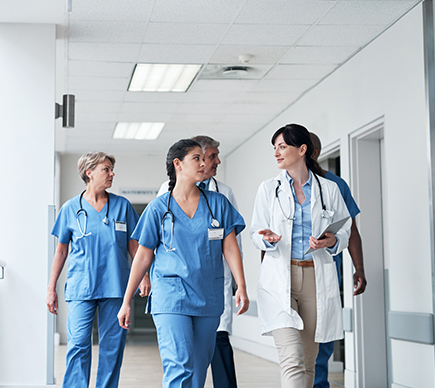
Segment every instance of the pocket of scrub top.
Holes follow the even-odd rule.
[[[335,262],[331,262],[333,263],[325,263],[323,266],[324,275],[326,292],[327,292],[327,298],[333,298],[339,296],[339,288],[337,271]]]
[[[117,220],[112,220],[112,226],[111,224],[112,232],[112,236],[113,240],[119,247],[123,249],[127,247],[127,226],[125,222],[115,221]]]
[[[164,277],[156,280],[152,286],[152,304],[151,308],[153,313],[168,312],[181,312],[182,302],[184,298],[185,300],[186,295],[185,291],[182,285],[182,279],[178,277]]]
[[[222,241],[224,240],[208,240],[209,246],[210,251],[206,258],[209,260],[215,260],[222,259]]]

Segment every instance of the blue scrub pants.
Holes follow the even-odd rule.
[[[213,386],[216,388],[237,388],[237,384],[233,354],[233,350],[229,340],[229,334],[225,331],[218,331],[216,334],[216,345],[213,357],[211,363]]]
[[[207,369],[213,356],[216,339],[216,331],[220,321],[220,316],[210,317],[193,316],[169,313],[167,314],[153,314],[153,318],[157,331],[159,347],[163,368],[163,388],[203,388],[206,380]]]
[[[92,333],[93,321],[98,307],[99,354],[98,368],[96,382],[96,388],[116,388],[118,384],[127,331],[119,326],[117,315],[122,303],[122,298],[107,298],[102,299],[68,302],[69,311],[67,325],[67,335],[68,339],[66,361],[66,370],[63,382],[63,388],[87,388],[89,384],[91,365]]]
[[[326,343],[320,343],[318,355],[316,360],[315,373],[315,379],[313,388],[329,388],[330,386],[328,379],[328,362],[330,358],[333,353],[334,347],[334,341]],[[342,277],[341,270],[342,256],[341,254],[333,257],[336,264],[338,277],[339,285],[341,285]]]

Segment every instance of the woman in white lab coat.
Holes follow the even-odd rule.
[[[272,335],[279,353],[282,388],[313,388],[315,364],[319,342],[327,342],[343,338],[341,307],[337,274],[333,257],[347,247],[351,223],[350,218],[336,234],[327,233],[325,238],[316,239],[328,225],[350,216],[336,184],[319,176],[321,171],[317,163],[312,158],[313,148],[307,128],[296,124],[289,124],[276,131],[271,140],[278,167],[283,170],[277,177],[264,181],[259,187],[255,203],[250,234],[255,247],[266,252],[261,265],[257,294],[259,321],[263,335]],[[305,254],[308,248],[315,249],[312,253]]]

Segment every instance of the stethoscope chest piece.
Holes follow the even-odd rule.
[[[213,218],[211,224],[212,227],[215,228],[219,228],[220,224],[219,221]]]

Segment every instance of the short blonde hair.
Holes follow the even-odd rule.
[[[93,151],[95,152],[90,152],[86,154],[82,155],[78,161],[78,170],[80,178],[84,181],[85,185],[89,182],[89,178],[86,174],[87,169],[94,170],[98,164],[103,163],[107,158],[111,162],[114,167],[116,161],[114,156],[103,152]]]

